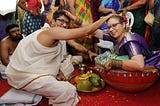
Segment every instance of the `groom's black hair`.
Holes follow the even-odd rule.
[[[66,18],[67,16],[67,18],[70,22],[70,18],[66,15],[65,11],[61,10],[56,10],[58,11],[55,11],[53,15],[53,19],[55,20],[61,16],[63,16],[63,14]]]

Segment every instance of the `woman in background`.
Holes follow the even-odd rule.
[[[151,50],[155,51],[160,50],[160,0],[149,0],[149,5],[150,9],[154,8],[154,15],[155,17],[154,22],[151,28],[150,44],[150,46]]]
[[[41,28],[42,24],[41,13],[40,14],[41,10],[41,7],[42,5],[40,0],[19,0],[18,5],[19,7],[26,11],[23,18],[23,32],[24,36],[27,36],[31,33]]]

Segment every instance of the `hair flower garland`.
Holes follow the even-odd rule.
[[[128,18],[127,20],[126,16],[122,16],[123,19],[126,24],[128,23]]]

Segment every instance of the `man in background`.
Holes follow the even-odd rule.
[[[16,24],[11,24],[7,25],[7,26],[5,30],[6,32],[6,37],[2,39],[0,43],[1,47],[0,46],[1,61],[2,63],[0,64],[0,68],[2,76],[4,76],[4,74],[5,66],[6,66],[8,65],[10,56],[12,55],[19,42],[23,37],[21,33],[18,25]]]

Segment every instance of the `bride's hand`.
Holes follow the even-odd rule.
[[[111,63],[112,60],[111,59],[104,64],[104,68],[107,72],[108,71],[112,68]]]

